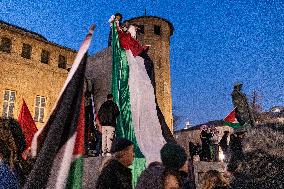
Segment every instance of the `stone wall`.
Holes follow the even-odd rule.
[[[168,21],[162,18],[153,16],[141,16],[143,17],[134,18],[129,21],[133,23],[144,26],[144,34],[138,35],[138,40],[143,44],[147,44],[152,46],[149,49],[148,53],[152,60],[153,59],[156,84],[157,100],[160,108],[165,118],[167,124],[172,131],[173,131],[172,101],[171,89],[170,66],[170,37],[173,32],[173,28],[172,24]],[[158,35],[154,33],[154,27],[156,26],[160,27],[160,34]]]
[[[33,117],[35,113],[35,99],[37,95],[46,97],[46,105],[45,107],[43,123],[37,122],[37,127],[41,127],[48,118],[50,113],[68,74],[67,69],[58,68],[58,58],[60,54],[67,58],[67,67],[71,67],[71,66],[76,55],[76,51],[58,45],[48,41],[44,38],[26,30],[23,30],[14,26],[10,26],[4,23],[0,22],[0,41],[2,37],[6,37],[12,40],[12,48],[10,53],[0,51],[0,116],[2,116],[3,108],[3,100],[5,90],[11,90],[16,92],[16,96],[14,112],[14,118],[18,118],[19,113],[22,103],[23,98],[26,102],[28,107]],[[26,59],[21,56],[23,43],[30,44],[32,48],[31,59]],[[45,64],[41,63],[41,53],[42,49],[49,51],[50,55],[49,63]]]
[[[193,165],[194,167],[194,174],[195,182],[197,189],[202,188],[200,187],[203,180],[203,177],[206,172],[210,170],[216,170],[222,173],[224,173],[226,169],[226,164],[222,162],[211,162],[195,161]]]
[[[111,93],[111,89],[112,69],[112,51],[111,47],[104,49],[91,57],[88,60],[87,68],[86,73],[86,78],[91,79],[94,87],[94,94],[95,98],[94,99],[95,105],[95,109],[98,110],[103,102],[106,101],[107,94]]]

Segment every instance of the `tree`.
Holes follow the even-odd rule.
[[[259,121],[260,119],[261,114],[262,110],[261,99],[262,98],[260,94],[259,96],[259,92],[257,90],[253,90],[252,95],[251,105],[252,111],[255,117],[256,121]]]
[[[175,107],[173,107],[173,131],[177,131],[178,130],[178,126],[181,120],[182,116],[178,115],[176,112],[177,108]]]

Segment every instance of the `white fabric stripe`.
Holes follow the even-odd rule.
[[[155,100],[154,89],[148,76],[144,64],[144,59],[138,56],[134,57],[131,51],[127,50],[126,53],[129,66],[129,79],[128,83],[130,92],[130,98],[132,118],[136,138],[139,146],[146,159],[147,164],[148,164],[154,161],[160,161],[160,150],[165,143],[157,113]]]
[[[89,30],[89,31],[81,45],[79,50],[77,54],[71,69],[64,84],[54,105],[51,111],[50,115],[52,115],[53,112],[56,107],[61,96],[69,82],[72,78],[78,67],[82,59],[89,48],[92,38],[93,33],[95,28],[95,25],[92,25]],[[40,129],[39,129],[35,135],[34,135],[31,148],[32,156],[35,157],[37,153],[37,143],[38,137],[41,133],[42,132],[45,125]]]
[[[38,137],[41,133],[44,127],[43,127],[39,129],[35,134],[32,141],[31,146],[31,154],[33,158],[35,158],[37,154],[37,147],[38,149],[37,145],[37,141]]]
[[[76,131],[73,135],[60,150],[55,159],[54,160],[49,179],[48,180],[47,187],[45,188],[52,189],[64,189],[66,185],[71,164],[74,159],[73,153],[77,134],[77,132]]]

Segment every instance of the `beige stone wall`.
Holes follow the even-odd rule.
[[[203,178],[205,173],[211,170],[216,170],[220,172],[220,173],[224,173],[226,170],[227,164],[223,162],[209,162],[199,161],[195,161],[194,163],[193,161],[194,171],[194,178],[196,186],[196,189],[201,189],[204,178]]]
[[[157,100],[162,112],[164,115],[168,126],[173,132],[173,127],[172,104],[171,86],[170,71],[170,38],[172,29],[168,22],[160,18],[156,17],[151,17],[148,16],[144,17],[140,17],[131,19],[131,23],[135,23],[139,25],[144,25],[144,34],[138,35],[138,40],[143,44],[147,44],[151,45],[148,53],[154,63],[155,75],[157,95]],[[154,25],[161,26],[161,35],[154,34]]]
[[[19,113],[22,103],[23,98],[26,102],[33,117],[34,116],[35,106],[35,99],[37,95],[46,97],[46,105],[44,118],[44,122],[46,121],[68,74],[68,70],[64,69],[58,68],[58,56],[63,54],[67,59],[67,67],[71,67],[71,66],[76,55],[76,51],[54,44],[29,33],[16,28],[6,26],[0,23],[0,38],[5,36],[12,39],[12,48],[11,53],[7,53],[0,51],[0,115],[2,117],[4,93],[7,89],[16,91],[16,96],[14,114],[14,118],[18,118]],[[23,42],[32,45],[32,52],[31,59],[26,59],[21,56]],[[44,49],[50,52],[49,64],[41,64],[41,50]],[[44,123],[37,123],[37,127],[41,127]]]
[[[106,100],[107,94],[111,93],[112,77],[112,51],[111,47],[104,49],[94,55],[90,57],[89,57],[87,66],[86,71],[86,76],[87,78],[92,80],[94,89],[94,97],[95,95],[94,101],[95,109],[98,111],[101,106]]]

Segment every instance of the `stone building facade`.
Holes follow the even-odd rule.
[[[139,41],[143,44],[152,45],[149,49],[148,53],[150,57],[154,63],[154,67],[156,86],[156,93],[158,104],[164,116],[168,126],[173,131],[172,101],[171,89],[170,68],[170,37],[172,36],[174,29],[172,23],[165,19],[159,17],[153,16],[143,16],[130,19],[130,23],[139,25],[141,29],[140,33],[137,37]]]
[[[76,55],[76,51],[59,45],[49,41],[47,39],[40,35],[31,31],[0,21],[0,117],[12,117],[17,119],[22,105],[22,99],[25,100],[30,111],[36,122],[38,128],[40,127],[46,122],[61,89],[68,74],[68,68],[70,68]]]
[[[70,68],[76,55],[76,51],[59,45],[49,41],[41,35],[25,29],[0,21],[0,104],[0,117],[13,117],[17,119],[22,103],[22,99],[25,100],[33,117],[35,118],[37,126],[41,127],[47,119],[68,74],[68,68]],[[172,102],[170,72],[170,38],[173,33],[173,25],[168,21],[160,17],[148,16],[132,18],[129,22],[138,24],[144,31],[138,36],[138,40],[143,44],[147,44],[151,45],[150,49],[148,53],[154,64],[154,68],[156,84],[156,92],[157,100],[169,128],[173,131]],[[105,101],[106,95],[111,91],[111,83],[112,55],[111,48],[102,49],[102,50],[94,55],[89,57],[87,66],[86,77],[93,81],[96,110]]]

